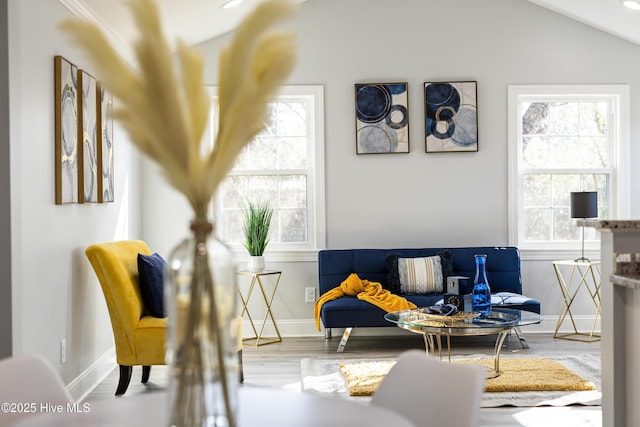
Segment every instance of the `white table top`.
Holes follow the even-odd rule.
[[[370,427],[415,427],[411,422],[397,413],[378,407],[341,399],[324,397],[310,393],[287,391],[270,387],[242,386],[239,392],[238,427],[261,427],[268,426],[291,427],[352,427],[358,425]],[[14,427],[152,427],[167,426],[167,394],[163,392],[155,392],[143,395],[128,396],[91,402],[84,413],[76,413],[64,411],[60,413],[41,413],[17,423]]]

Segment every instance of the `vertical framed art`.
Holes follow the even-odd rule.
[[[79,90],[78,101],[78,152],[79,158],[78,169],[79,183],[78,190],[79,194],[78,199],[78,203],[98,203],[98,195],[97,132],[97,87],[95,78],[83,70],[78,70],[78,86]]]
[[[55,204],[78,203],[78,175],[77,110],[78,106],[77,99],[78,88],[77,83],[77,67],[61,56],[54,56],[54,62],[55,142]]]
[[[99,177],[97,182],[98,186],[98,203],[114,202],[114,173],[113,132],[113,119],[112,114],[113,102],[113,98],[110,92],[106,90],[102,84],[98,83],[97,116],[98,122],[97,161]]]
[[[355,84],[356,134],[356,144],[357,154],[409,153],[409,131],[407,82],[401,83],[385,83]]]
[[[478,151],[477,108],[477,81],[464,81],[460,82],[424,82],[425,119],[425,149],[427,153],[446,152],[469,152]]]

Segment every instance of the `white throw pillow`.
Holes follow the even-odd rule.
[[[443,274],[440,256],[434,256],[430,257],[410,258],[398,258],[398,270],[401,292],[404,294],[420,294],[443,293]]]

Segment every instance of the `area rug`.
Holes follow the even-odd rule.
[[[487,380],[487,389],[483,397],[482,407],[515,406],[535,406],[600,405],[600,359],[594,356],[564,356],[560,357],[513,358],[501,357],[501,376],[495,379]],[[395,362],[394,360],[372,360],[364,361],[303,359],[301,363],[302,383],[302,390],[336,397],[352,399],[366,403],[381,380]],[[467,357],[453,359],[457,363],[492,363],[483,356]],[[345,373],[353,378],[350,384],[345,377]],[[356,383],[360,390],[352,391]],[[351,396],[349,390],[349,384],[352,389]]]

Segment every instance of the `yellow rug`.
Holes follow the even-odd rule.
[[[545,358],[500,358],[500,365],[501,376],[487,380],[485,388],[486,392],[556,391],[575,391],[596,390],[595,385],[574,373],[558,362]],[[346,379],[349,396],[369,396],[373,394],[380,382],[396,362],[395,361],[373,361],[346,363],[340,365],[340,370]],[[493,367],[493,359],[487,358],[483,359],[468,359],[454,360],[453,363],[479,363],[489,367]]]
[[[369,361],[340,364],[340,370],[344,376],[347,383],[347,387],[350,396],[372,396],[379,384],[396,362],[388,361]]]

